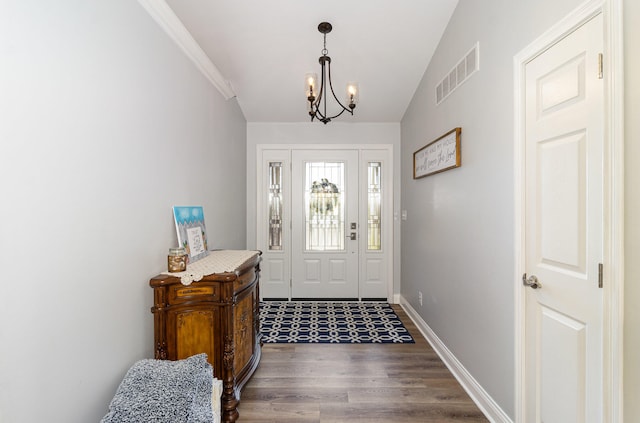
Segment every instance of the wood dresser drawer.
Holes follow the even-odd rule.
[[[256,274],[254,268],[248,271],[237,276],[237,278],[234,282],[234,291],[237,292],[241,291],[244,287],[249,285],[254,282],[256,278]]]
[[[169,286],[168,304],[179,304],[190,301],[196,301],[200,302],[205,301],[218,301],[220,297],[220,289],[219,285],[203,284],[198,284],[197,282],[187,286],[181,284]]]

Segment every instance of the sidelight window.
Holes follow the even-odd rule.
[[[269,162],[269,197],[268,195],[269,211],[268,221],[269,227],[269,250],[282,250],[283,246],[282,221],[282,171],[282,162]]]
[[[368,162],[368,184],[367,213],[367,250],[381,250],[381,162]]]

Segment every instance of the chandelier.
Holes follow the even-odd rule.
[[[305,90],[308,102],[308,112],[312,120],[317,119],[325,124],[338,117],[346,111],[352,115],[357,103],[359,99],[359,91],[357,83],[351,82],[347,84],[346,95],[347,108],[342,104],[335,94],[331,79],[331,58],[327,55],[328,51],[326,47],[326,36],[332,29],[332,25],[327,22],[323,22],[318,25],[318,31],[323,34],[324,40],[324,47],[321,53],[319,60],[321,67],[321,76],[319,90],[317,89],[318,83],[318,78],[316,73],[309,73],[305,75]],[[331,94],[341,109],[337,114],[330,116],[327,110],[327,84]]]

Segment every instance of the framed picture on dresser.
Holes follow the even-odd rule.
[[[208,255],[208,247],[203,207],[201,206],[173,206],[173,212],[179,246],[186,249],[190,262],[196,261]]]

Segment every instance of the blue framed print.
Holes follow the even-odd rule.
[[[201,206],[174,206],[173,211],[179,245],[186,249],[190,262],[196,261],[207,256],[209,252],[207,248],[207,239],[203,207]]]

